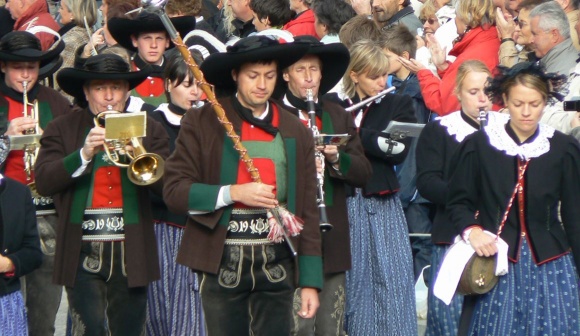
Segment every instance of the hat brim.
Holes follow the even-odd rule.
[[[52,62],[59,57],[65,46],[64,42],[60,40],[51,47],[51,48],[46,51],[43,51],[31,48],[26,48],[13,51],[0,50],[0,61],[9,62],[40,62],[40,68]]]
[[[50,62],[46,64],[41,66],[39,70],[38,79],[41,80],[51,76],[62,67],[64,61],[62,57],[58,56],[60,57],[55,58]]]
[[[131,36],[135,35],[136,36],[141,33],[158,32],[165,32],[166,28],[158,17],[154,20],[147,20],[120,18],[112,18],[107,21],[107,27],[112,37],[116,40],[118,44],[127,49],[134,52],[137,51],[132,42]],[[182,37],[187,35],[191,31],[195,29],[196,18],[192,16],[184,16],[180,17],[175,17],[170,19],[175,28]],[[174,44],[171,41],[168,49],[174,48]]]
[[[347,48],[341,43],[333,43],[331,44],[326,44],[319,46],[312,46],[306,54],[309,55],[315,55],[320,58],[322,66],[322,76],[318,92],[319,97],[329,92],[342,78],[348,67],[350,60],[350,54]]]
[[[60,88],[68,94],[78,99],[84,99],[85,97],[83,88],[85,83],[88,81],[97,80],[124,80],[128,82],[130,91],[146,79],[150,72],[146,70],[131,72],[95,72],[83,70],[75,68],[63,68],[57,75],[57,81]]]
[[[231,71],[238,68],[245,63],[254,63],[263,60],[271,60],[276,61],[278,70],[284,69],[302,58],[308,50],[308,45],[302,44],[286,43],[254,49],[242,52],[232,52],[211,54],[202,64],[200,68],[204,75],[206,80],[217,88],[227,90],[236,89],[236,84],[231,75]]]

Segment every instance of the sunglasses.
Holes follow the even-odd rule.
[[[420,21],[424,24],[426,22],[427,22],[431,25],[436,24],[434,23],[438,22],[436,18],[430,18],[426,20],[424,19]]]

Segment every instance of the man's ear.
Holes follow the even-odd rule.
[[[558,44],[560,42],[564,39],[562,35],[561,35],[559,30],[557,29],[553,29],[550,31],[551,35],[552,41],[554,44]]]
[[[284,71],[282,75],[283,79],[287,82],[289,82],[290,79],[289,78],[288,72],[286,71]]]
[[[138,46],[137,41],[137,37],[133,34],[132,33],[131,38],[132,44],[134,48],[137,48]]]
[[[85,84],[83,84],[83,90],[85,97],[88,97],[89,95],[89,90],[87,85]]]
[[[237,72],[236,70],[232,70],[231,73],[231,75],[234,81],[237,82]]]
[[[402,55],[400,56],[408,60],[410,59],[410,55],[408,51],[403,51]]]

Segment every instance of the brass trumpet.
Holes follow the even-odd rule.
[[[38,123],[39,119],[39,114],[38,101],[34,100],[31,104],[28,99],[28,82],[23,80],[23,117],[28,117],[34,119],[36,122],[36,126],[26,130],[22,135],[9,136],[9,147],[10,151],[15,150],[23,150],[24,152],[23,158],[24,164],[24,169],[27,181],[31,181],[35,163],[40,147],[39,141],[41,136]],[[28,186],[34,196],[38,196],[34,182],[29,182]]]
[[[162,177],[164,170],[164,160],[158,154],[152,153],[147,153],[139,138],[146,136],[146,115],[144,112],[124,113],[117,111],[110,110],[99,113],[94,119],[95,126],[104,127],[106,129],[104,150],[109,160],[118,167],[127,168],[128,177],[132,183],[142,186],[154,183]],[[131,161],[128,163],[123,163],[123,158],[127,158]]]
[[[36,122],[36,126],[25,131],[24,130],[24,135],[40,135],[40,130],[38,124],[39,119],[38,116],[38,101],[36,100],[32,103],[28,103],[28,81],[22,82],[23,88],[23,116],[33,118]],[[32,173],[34,169],[34,164],[40,147],[39,144],[39,137],[31,137],[32,141],[24,146],[24,163],[27,182],[31,180]],[[29,107],[31,108],[29,113]]]

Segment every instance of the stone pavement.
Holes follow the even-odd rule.
[[[57,315],[55,336],[65,336],[66,328],[66,320],[68,305],[65,292],[63,290],[63,297],[59,311]],[[422,319],[418,319],[418,328],[419,332],[418,336],[423,336],[425,332],[426,320]]]

